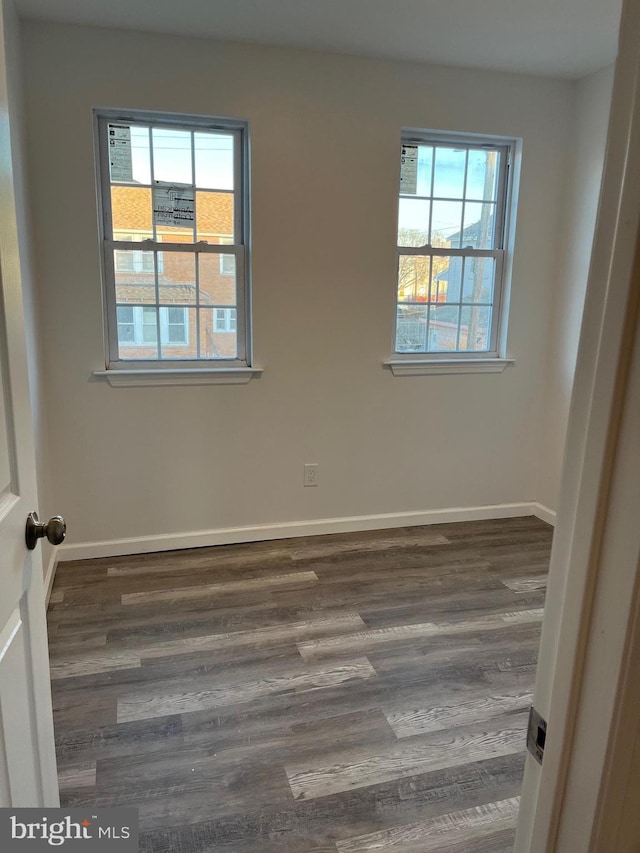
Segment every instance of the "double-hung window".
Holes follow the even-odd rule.
[[[243,367],[249,364],[248,233],[248,175],[247,128],[242,121],[136,112],[100,111],[96,113],[100,182],[100,221],[102,238],[108,368],[129,370],[180,367]]]
[[[396,358],[449,359],[484,359],[499,356],[509,174],[512,145],[505,141],[475,137],[463,138],[411,133],[403,134],[397,244],[398,261],[395,342]]]

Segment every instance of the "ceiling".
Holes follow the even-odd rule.
[[[21,17],[82,24],[306,48],[359,56],[417,61],[474,68],[502,70],[576,79],[611,63],[615,58],[621,0],[14,0]]]

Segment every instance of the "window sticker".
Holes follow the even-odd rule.
[[[111,179],[114,182],[133,182],[132,163],[131,134],[129,126],[109,125],[108,131],[109,135],[109,156]]]
[[[417,190],[418,160],[418,146],[402,144],[401,161],[400,194],[416,194]]]
[[[153,218],[155,226],[173,226],[192,227],[195,221],[195,196],[193,186],[188,184],[180,184],[168,182],[156,181],[153,187]]]

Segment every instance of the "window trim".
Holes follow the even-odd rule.
[[[234,374],[238,369],[251,370],[252,358],[250,255],[250,171],[248,122],[242,120],[196,115],[120,109],[98,108],[93,110],[98,212],[98,226],[100,243],[104,320],[105,371],[147,372],[154,375],[163,370],[175,372],[176,359],[118,359],[118,345],[114,250],[131,250],[131,241],[114,240],[112,230],[111,185],[106,125],[119,122],[139,125],[177,127],[196,131],[205,129],[234,135],[234,239],[239,241],[233,244],[212,244],[201,241],[189,244],[145,240],[140,242],[138,251],[153,251],[157,270],[157,252],[186,252],[220,254],[234,254],[236,264],[237,358],[201,358],[180,360],[181,368],[185,376],[188,371],[227,371]]]
[[[394,313],[392,329],[391,357],[383,362],[396,375],[465,372],[465,365],[469,365],[471,372],[501,372],[504,368],[494,371],[486,368],[490,362],[506,365],[514,362],[506,356],[507,309],[509,302],[512,239],[515,223],[515,202],[517,195],[517,175],[516,158],[521,141],[507,137],[479,134],[435,131],[413,128],[402,128],[400,149],[405,145],[453,146],[470,149],[482,147],[500,150],[504,155],[503,164],[500,171],[496,197],[496,227],[493,249],[460,249],[429,247],[403,247],[396,245],[396,263]],[[492,257],[496,261],[490,337],[490,349],[478,351],[469,350],[428,352],[418,351],[397,352],[396,348],[398,307],[403,304],[398,301],[398,273],[400,258],[404,256],[417,255],[423,257],[447,256],[474,257]],[[433,198],[403,193],[398,190],[396,224],[399,219],[400,198]],[[398,188],[400,185],[400,176],[398,172]],[[401,368],[406,362],[406,369]],[[475,370],[472,363],[477,363]]]

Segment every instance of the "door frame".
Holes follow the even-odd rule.
[[[640,652],[640,631],[637,626],[640,519],[621,533],[617,521],[631,509],[626,501],[629,482],[640,482],[640,458],[633,458],[624,440],[625,414],[639,377],[632,369],[632,355],[637,328],[640,273],[637,249],[640,225],[640,0],[624,0],[603,176],[567,436],[566,449],[535,690],[535,707],[549,723],[542,768],[527,756],[515,853],[538,853],[612,850],[612,834],[603,846],[595,847],[605,824],[612,833],[611,791],[624,789],[624,768],[611,762],[622,740],[638,734],[637,714],[628,714],[634,691],[627,689],[629,665]]]

